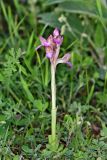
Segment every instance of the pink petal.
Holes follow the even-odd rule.
[[[65,54],[61,59],[60,57],[57,61],[57,64],[62,63],[68,63],[68,62],[70,58],[70,54],[69,53]]]
[[[55,28],[55,30],[53,32],[53,36],[57,37],[58,35],[59,37],[60,33],[58,29],[59,28]]]
[[[65,63],[68,62],[69,58],[70,60],[71,55],[68,53],[66,53],[62,58]]]
[[[48,43],[46,39],[41,36],[40,35],[40,40],[42,45],[46,47],[49,46],[50,46],[50,45],[49,41]]]
[[[51,44],[53,43],[53,37],[54,36],[50,35],[47,40],[48,43]]]
[[[66,62],[67,65],[71,68],[72,67],[72,63],[70,62]]]
[[[63,41],[63,37],[62,36],[58,36],[58,37],[53,39],[54,43],[58,44],[56,45],[61,45]]]

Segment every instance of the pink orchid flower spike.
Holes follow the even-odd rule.
[[[73,65],[69,62],[70,56],[70,54],[69,53],[65,54],[62,58],[58,58],[60,49],[60,47],[63,41],[63,37],[62,37],[58,28],[55,28],[52,35],[50,35],[46,40],[45,38],[41,36],[39,37],[40,39],[41,45],[40,45],[35,49],[37,50],[43,46],[45,49],[46,53],[46,57],[49,58],[51,63],[54,64],[55,68],[57,64],[61,63],[65,63],[71,67]]]
[[[51,135],[49,135],[49,143],[51,146],[52,151],[56,151],[58,149],[59,143],[57,135],[56,128],[57,121],[56,121],[57,119],[56,114],[57,116],[56,94],[56,83],[55,76],[56,70],[56,66],[61,63],[64,63],[71,67],[72,67],[72,65],[70,61],[69,62],[70,58],[70,53],[66,53],[62,58],[58,58],[60,50],[61,45],[63,41],[63,38],[58,28],[55,28],[51,36],[50,34],[49,36],[46,40],[44,37],[40,36],[40,39],[41,45],[39,45],[36,49],[36,50],[43,46],[45,49],[46,53],[46,57],[50,60],[51,64],[51,94],[52,100],[51,117]]]

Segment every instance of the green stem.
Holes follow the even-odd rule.
[[[56,139],[56,109],[57,111],[56,106],[56,90],[55,75],[56,68],[53,63],[52,65],[51,63],[51,85],[52,99],[52,107],[51,114],[52,118],[51,125],[51,130],[53,145],[55,143]]]

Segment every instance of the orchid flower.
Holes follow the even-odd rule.
[[[57,64],[61,63],[65,63],[69,66],[72,67],[72,65],[69,61],[70,57],[70,55],[71,54],[67,53],[61,58],[58,58],[60,50],[60,47],[63,41],[63,37],[61,36],[60,31],[56,28],[53,32],[53,34],[51,35],[46,39],[41,36],[40,37],[41,45],[40,45],[35,49],[37,50],[41,47],[43,46],[45,49],[46,53],[46,57],[50,60],[51,64],[51,84],[52,100],[52,107],[51,114],[52,118],[51,123],[51,135],[49,135],[49,144],[51,144],[51,148],[52,150],[56,150],[58,147],[58,141],[56,133],[56,115],[57,111],[56,102],[56,89],[55,76],[56,68]]]
[[[69,65],[70,67],[72,66],[70,62],[69,63],[70,55],[69,53],[65,54],[62,58],[58,58],[60,49],[60,47],[63,41],[63,37],[60,35],[60,31],[56,28],[53,32],[53,34],[51,35],[46,39],[41,36],[40,37],[41,45],[36,48],[36,50],[43,46],[45,47],[46,55],[46,57],[50,59],[50,61],[54,66],[55,68],[57,64],[61,63],[65,63]]]

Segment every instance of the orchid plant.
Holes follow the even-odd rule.
[[[51,85],[52,101],[51,118],[51,135],[49,137],[49,142],[54,150],[58,147],[58,142],[56,132],[56,114],[57,110],[56,103],[56,87],[55,78],[56,66],[60,63],[65,63],[71,67],[73,65],[69,62],[70,56],[69,52],[68,54],[67,52],[62,58],[58,58],[60,50],[60,47],[63,41],[63,37],[62,37],[58,28],[55,28],[52,35],[51,35],[46,39],[41,36],[40,37],[41,46],[40,44],[36,49],[36,50],[43,46],[45,49],[46,53],[46,57],[50,60],[51,66]]]

